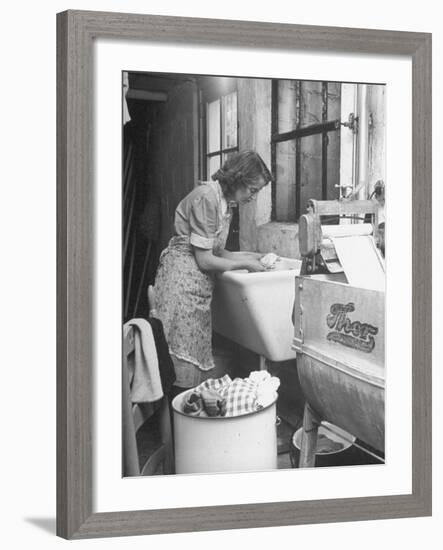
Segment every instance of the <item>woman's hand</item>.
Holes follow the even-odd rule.
[[[243,254],[248,258],[260,260],[264,255],[263,253],[255,252],[243,252]]]
[[[248,271],[249,272],[260,272],[267,271],[267,270],[261,263],[258,259],[250,258],[252,259],[248,259],[245,263],[245,267]]]

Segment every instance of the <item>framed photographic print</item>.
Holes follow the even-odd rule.
[[[57,15],[57,130],[58,271],[57,286],[57,533],[66,539],[421,516],[431,511],[431,34],[79,11],[67,11]]]

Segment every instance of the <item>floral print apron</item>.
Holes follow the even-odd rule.
[[[155,307],[158,317],[162,322],[170,353],[175,366],[177,380],[176,385],[180,387],[193,387],[207,378],[214,375],[215,365],[212,353],[212,323],[211,304],[215,278],[214,274],[205,273],[200,270],[196,262],[189,236],[181,235],[170,238],[168,247],[161,252],[155,283]],[[222,217],[214,240],[213,252],[216,256],[220,250],[224,249],[228,235],[232,212],[230,206]]]

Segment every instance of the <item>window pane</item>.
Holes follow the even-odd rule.
[[[237,146],[237,91],[222,97],[223,129],[223,148],[231,148]]]
[[[296,113],[297,109],[296,91],[297,85],[297,81],[293,80],[278,80],[278,132],[281,133],[287,132],[295,129],[297,124],[297,117]]]
[[[301,93],[300,126],[303,127],[314,124],[322,123],[323,111],[323,97],[322,93],[323,89],[323,83],[315,81],[303,81],[301,84]]]
[[[236,151],[229,151],[231,152],[223,153],[222,158],[222,164],[223,164],[230,158],[235,154],[236,154]]]
[[[207,180],[210,180],[212,175],[213,174],[219,169],[221,165],[220,162],[221,160],[220,155],[215,155],[207,158]]]
[[[307,203],[309,199],[322,200],[322,135],[318,134],[300,139],[300,213],[305,214]]]
[[[219,151],[221,147],[220,146],[220,100],[219,99],[207,104],[207,152],[209,153]]]
[[[276,217],[278,221],[284,221],[288,222],[296,220],[295,199],[296,163],[296,153],[295,140],[281,142],[276,144],[276,179],[277,183],[276,192]]]

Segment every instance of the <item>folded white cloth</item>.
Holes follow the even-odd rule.
[[[140,318],[135,318],[125,323],[123,328],[125,337],[132,327],[134,335],[134,353],[129,356],[127,361],[129,373],[129,380],[131,399],[132,403],[151,402],[156,401],[163,397],[163,392],[159,369],[157,352],[151,326],[147,320]]]
[[[275,267],[275,263],[281,258],[274,253],[268,253],[260,259],[261,264],[268,269],[271,269]]]

